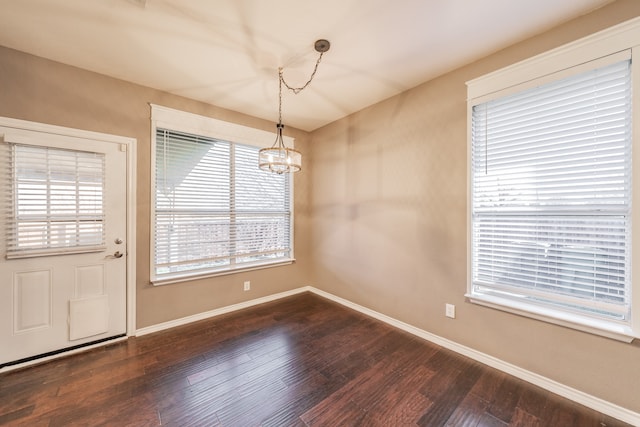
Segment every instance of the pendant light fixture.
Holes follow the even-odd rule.
[[[297,94],[306,88],[312,81],[317,71],[320,62],[324,53],[328,51],[330,47],[329,41],[322,39],[316,41],[314,46],[316,51],[320,53],[316,62],[315,67],[308,81],[302,87],[292,87],[284,80],[282,67],[278,68],[279,86],[279,93],[278,118],[276,138],[273,144],[270,148],[264,148],[259,151],[259,168],[266,171],[274,172],[280,174],[288,172],[297,172],[301,170],[302,157],[300,152],[292,148],[287,148],[284,143],[282,133],[284,126],[282,123],[282,91],[283,85],[288,89]]]

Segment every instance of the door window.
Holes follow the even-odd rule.
[[[7,169],[12,177],[9,181],[12,188],[7,193],[11,195],[6,241],[7,245],[7,258],[16,258],[63,253],[75,253],[105,250],[105,236],[104,223],[105,157],[103,153],[99,153],[71,150],[41,146],[9,143],[9,164]]]

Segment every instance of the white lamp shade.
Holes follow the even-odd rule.
[[[301,163],[302,157],[300,152],[296,150],[283,147],[272,147],[270,148],[264,148],[259,151],[259,166],[262,170],[274,172],[281,174],[287,172],[297,172],[301,170]]]

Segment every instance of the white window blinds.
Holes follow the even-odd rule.
[[[472,112],[472,274],[471,293],[526,303],[609,320],[629,321],[630,306],[631,154],[631,61],[626,60],[474,106]]]
[[[155,160],[154,277],[156,281],[195,274],[212,273],[290,260],[291,256],[291,221],[290,178],[287,174],[279,175],[260,171],[258,167],[258,147],[229,142],[157,127]]]
[[[103,154],[46,147],[8,143],[5,148],[8,160],[9,188],[6,192],[10,198],[7,215],[7,229],[6,244],[7,258],[13,258],[101,250],[105,248],[104,211],[103,200],[105,188],[105,159]]]

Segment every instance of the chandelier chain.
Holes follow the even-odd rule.
[[[283,69],[281,66],[278,70],[279,76],[279,121],[281,124],[282,110],[282,85],[284,84],[285,87],[290,90],[295,94],[299,93],[307,87],[312,81],[315,76],[322,58],[324,52],[320,52],[319,56],[317,60],[314,68],[307,82],[303,86],[299,87],[292,87],[285,81],[283,73]]]
[[[278,124],[281,125],[282,121],[282,94],[283,70],[284,69],[280,68],[278,69],[279,75],[279,99],[278,120]]]
[[[316,41],[314,46],[316,51],[320,53],[317,60],[314,68],[307,82],[300,87],[292,87],[284,79],[282,66],[278,68],[279,83],[278,90],[278,122],[276,126],[277,130],[275,140],[270,148],[263,148],[259,150],[259,156],[258,165],[261,170],[269,171],[281,174],[287,172],[297,172],[301,170],[301,153],[293,148],[287,148],[284,143],[282,132],[284,127],[282,120],[283,85],[290,90],[297,94],[306,88],[314,78],[316,74],[324,52],[329,50],[330,44],[326,39],[321,39]]]
[[[316,73],[324,52],[320,52],[319,56],[316,62],[313,72],[308,80],[303,86],[299,87],[293,87],[288,84],[285,80],[282,72],[282,68],[279,68],[279,74],[281,82],[290,90],[297,94],[306,88],[311,82],[315,76]]]

